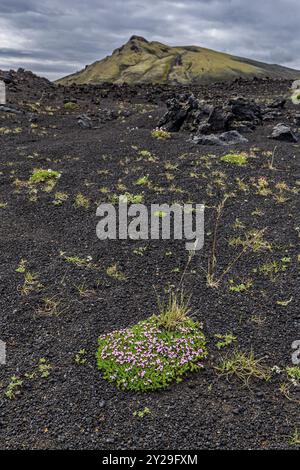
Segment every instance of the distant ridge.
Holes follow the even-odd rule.
[[[170,84],[187,84],[208,83],[213,81],[230,80],[240,77],[264,77],[288,79],[295,79],[300,78],[300,71],[277,65],[273,65],[239,57],[196,46],[171,47],[156,41],[148,42],[145,38],[138,36],[132,36],[126,44],[116,50],[109,56],[88,66],[83,70],[58,80],[57,83],[68,85],[73,83],[80,84],[108,82],[118,84],[126,83],[131,84],[147,83]]]

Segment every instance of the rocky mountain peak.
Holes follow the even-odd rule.
[[[149,43],[148,42],[144,37],[136,35],[132,35],[129,40],[130,43],[138,41],[137,42]]]

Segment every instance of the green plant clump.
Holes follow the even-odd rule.
[[[285,257],[278,261],[273,261],[265,263],[262,265],[258,267],[259,268],[253,271],[257,272],[257,271],[265,276],[270,278],[273,282],[275,280],[277,275],[286,271],[287,271],[288,268],[291,261],[291,257]]]
[[[290,439],[290,445],[292,445],[299,446],[300,444],[300,434],[297,428],[294,432]]]
[[[23,381],[19,378],[15,376],[12,376],[8,385],[5,392],[5,396],[9,399],[12,400],[16,398],[21,394],[21,390],[23,383]]]
[[[150,414],[151,414],[151,410],[147,407],[146,407],[142,410],[138,411],[134,411],[133,416],[140,417],[138,418],[143,418],[145,415]]]
[[[97,362],[104,379],[116,384],[118,388],[125,390],[146,391],[164,389],[174,382],[180,382],[187,373],[197,371],[203,367],[202,361],[206,358],[207,352],[205,347],[206,341],[200,325],[187,318],[185,325],[181,325],[175,330],[167,330],[159,326],[157,316],[153,316],[148,319],[140,322],[130,328],[115,331],[99,337],[99,348],[97,354]]]
[[[34,184],[39,183],[43,183],[50,180],[59,178],[60,176],[60,172],[49,169],[48,170],[38,169],[34,169],[29,181]]]
[[[286,370],[288,377],[290,377],[290,378],[300,382],[300,368],[299,366],[295,366],[293,367],[288,367]]]
[[[238,339],[231,333],[228,333],[224,335],[218,334],[216,334],[215,337],[220,340],[216,344],[217,349],[221,349],[229,346]]]
[[[240,154],[235,154],[231,153],[221,157],[221,161],[232,164],[240,166],[246,165],[248,160],[246,155],[242,153]]]
[[[77,103],[73,102],[68,102],[64,104],[64,108],[67,110],[74,110],[78,108],[78,107]]]
[[[248,354],[235,350],[231,355],[227,355],[220,363],[216,368],[219,373],[228,377],[234,377],[240,379],[247,387],[251,378],[267,381],[270,381],[271,375],[269,369],[265,366],[261,364],[261,360],[255,358],[253,351]]]
[[[143,195],[141,194],[132,194],[128,192],[123,193],[125,194],[120,195],[116,195],[116,194],[111,197],[111,203],[114,204],[123,203],[127,202],[129,204],[141,204],[143,201]]]
[[[151,136],[157,139],[162,140],[166,140],[171,138],[171,133],[162,129],[156,129],[151,132]]]

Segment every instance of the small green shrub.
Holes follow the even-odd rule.
[[[115,331],[100,337],[97,358],[98,367],[104,379],[116,384],[118,388],[125,390],[144,391],[163,389],[167,387],[173,382],[180,382],[182,377],[203,367],[202,361],[206,358],[205,338],[199,325],[190,320],[180,326],[174,331],[168,331],[160,326],[157,317],[154,316],[129,328]]]
[[[246,232],[244,238],[239,237],[229,238],[229,246],[237,247],[241,246],[244,248],[249,247],[253,252],[266,251],[272,251],[272,244],[268,242],[268,241],[264,239],[264,234],[265,230],[258,231],[260,230],[250,230]]]

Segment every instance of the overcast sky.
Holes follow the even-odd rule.
[[[267,62],[280,64],[300,69],[300,0],[185,0],[179,1],[153,0],[0,0],[0,69],[6,69],[22,67],[43,76],[54,79],[76,71],[88,64],[106,56],[124,43],[134,34],[140,35],[149,40],[156,40],[172,45],[197,45]]]

